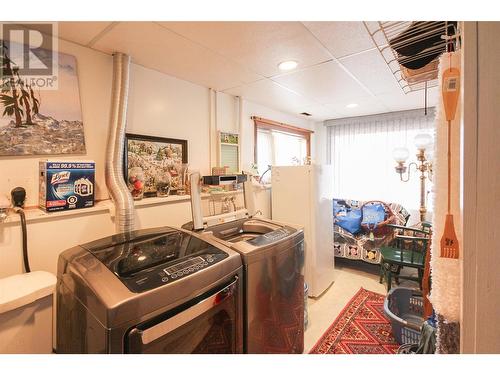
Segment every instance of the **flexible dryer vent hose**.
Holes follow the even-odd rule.
[[[110,194],[115,206],[115,215],[116,231],[119,233],[126,233],[134,230],[134,221],[135,211],[133,199],[124,180],[123,165],[125,134],[129,81],[130,56],[122,53],[113,53],[113,77],[110,118],[108,138],[106,154],[105,175],[105,180]]]

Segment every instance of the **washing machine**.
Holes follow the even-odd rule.
[[[210,237],[179,229],[162,227],[111,236],[67,250],[61,254],[58,262],[57,301],[57,335],[56,352],[61,353],[243,353],[243,316],[242,312],[243,282],[241,255]]]
[[[200,178],[195,175],[191,180],[193,221],[184,225],[183,228],[193,231],[205,239],[211,239],[239,253],[243,262],[244,314],[244,353],[302,353],[304,348],[304,233],[302,227],[291,224],[280,223],[254,216],[248,208],[210,218],[204,218],[199,211],[201,205],[199,201],[200,197],[196,187]],[[244,189],[246,207],[253,207],[253,194],[247,180]],[[242,182],[241,174],[236,180]],[[196,218],[201,218],[197,225]],[[224,176],[226,181],[230,176]]]

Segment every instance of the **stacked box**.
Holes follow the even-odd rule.
[[[92,161],[84,161],[80,162],[66,161],[57,162],[53,161],[41,161],[39,165],[39,206],[46,211],[58,211],[90,207],[94,206],[95,163]]]

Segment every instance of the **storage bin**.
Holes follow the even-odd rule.
[[[384,302],[384,311],[391,323],[393,335],[399,344],[418,344],[421,336],[421,327],[424,322],[423,313],[423,300],[421,291],[406,288],[399,287],[391,289]]]

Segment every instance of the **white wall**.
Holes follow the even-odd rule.
[[[210,171],[208,156],[209,150],[209,89],[136,65],[132,63],[130,75],[130,81],[129,102],[127,122],[127,132],[141,134],[180,139],[188,139],[188,160],[190,165],[206,174]]]
[[[217,92],[216,103],[216,126],[218,131],[231,132],[238,132],[238,115],[238,103],[237,98],[231,95],[220,92]]]
[[[215,139],[216,130],[238,131],[239,117],[237,99],[227,94],[217,93],[217,99],[211,110],[209,89],[136,65],[132,64],[127,128],[127,132],[184,139],[188,139],[188,154],[190,167],[205,173],[210,172],[210,138]],[[74,160],[91,159],[96,162],[96,198],[101,201],[109,198],[104,179],[104,161],[109,119],[112,72],[112,57],[81,46],[60,40],[59,51],[76,56],[87,151],[86,155],[67,157],[49,157],[58,160],[70,159]],[[92,212],[81,210],[75,215],[50,217],[28,223],[28,240],[31,266],[33,270],[47,270],[55,273],[59,253],[70,247],[112,234],[114,230],[114,223],[106,211]],[[23,185],[27,191],[27,206],[36,206],[38,190],[38,162],[40,157],[4,158],[0,159],[0,194],[9,195],[12,188]],[[308,121],[249,102],[243,101],[242,166],[247,168],[253,160],[253,122],[249,119],[253,115],[264,117],[311,129],[315,125]],[[137,227],[142,228],[166,225],[179,226],[191,219],[190,205],[188,201],[174,203],[141,206],[136,209]],[[22,272],[21,232],[19,221],[0,224],[0,278]],[[269,190],[257,190],[256,195],[256,204],[266,217],[270,216]],[[211,119],[217,117],[210,128]],[[217,116],[213,115],[217,106]]]

